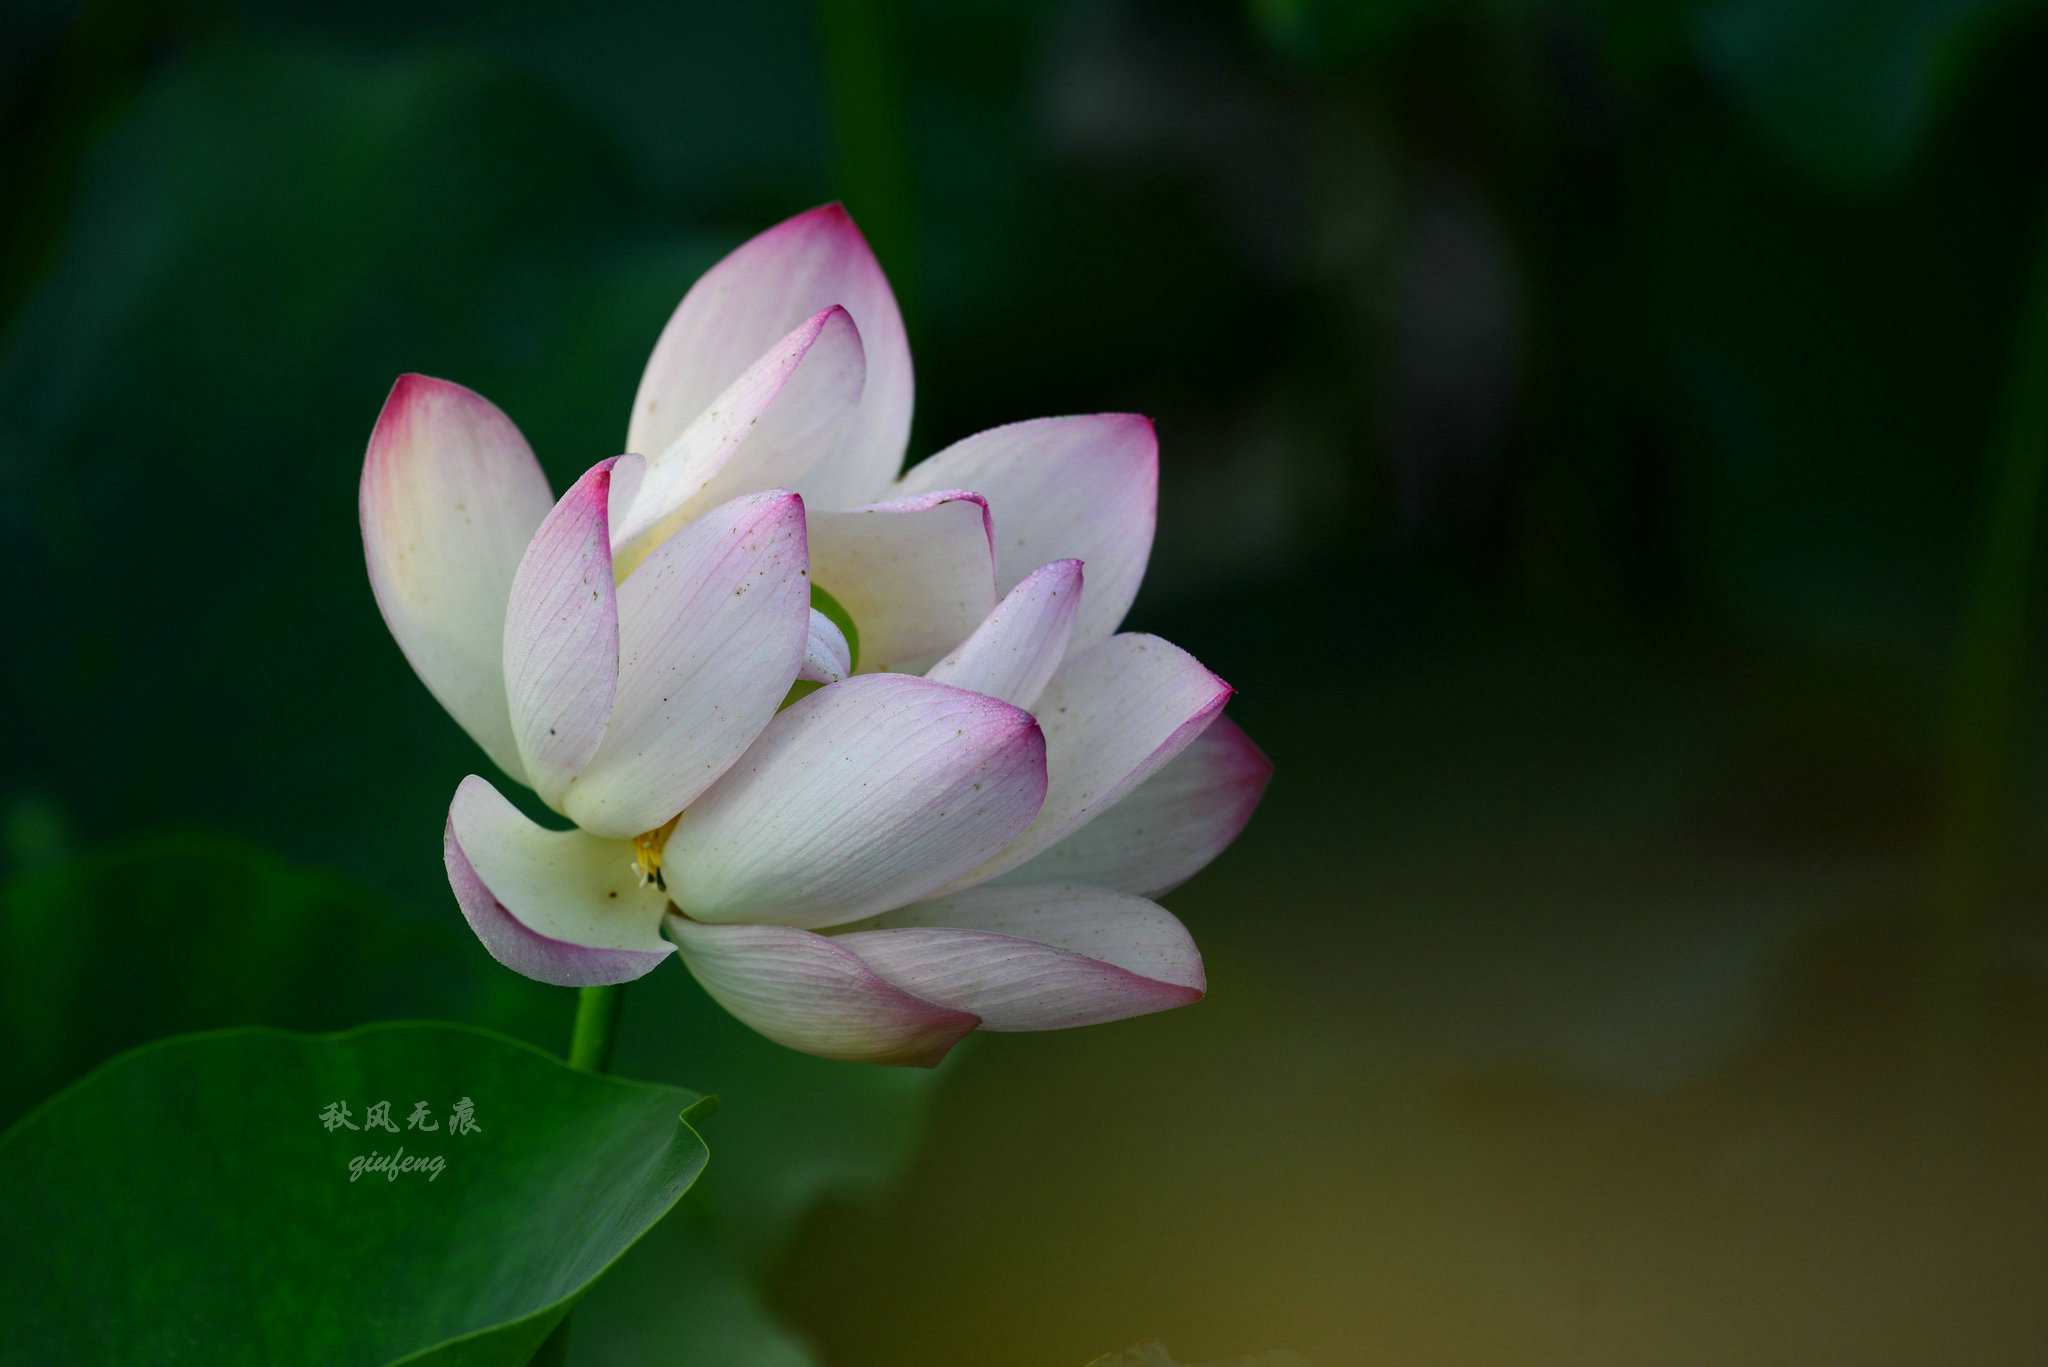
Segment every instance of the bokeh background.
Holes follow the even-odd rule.
[[[2048,14],[2024,0],[1217,0],[750,0],[746,3],[204,0],[11,0],[0,58],[0,574],[7,616],[0,751],[0,1120],[144,1038],[246,1020],[325,1029],[398,1014],[482,1021],[560,1049],[570,1000],[497,969],[461,926],[439,867],[445,801],[478,759],[387,639],[364,579],[353,500],[363,445],[392,376],[417,369],[481,389],[523,425],[558,487],[616,448],[645,351],[693,277],[747,235],[821,200],[847,201],[904,298],[920,380],[913,460],[983,427],[1058,411],[1143,410],[1163,438],[1162,529],[1133,625],[1170,635],[1240,688],[1232,710],[1278,764],[1267,802],[1237,847],[1170,901],[1206,949],[1212,995],[1193,1009],[1075,1033],[977,1038],[932,1075],[823,1063],[776,1050],[722,1017],[676,967],[631,990],[621,1071],[721,1093],[706,1181],[576,1315],[575,1362],[1063,1367],[1148,1337],[1195,1361],[1284,1346],[1325,1367],[1365,1364],[2030,1363],[2048,1338],[2048,764],[2037,615],[2048,426]]]

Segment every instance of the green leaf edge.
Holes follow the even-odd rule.
[[[520,1049],[572,1072],[566,1061],[536,1046],[500,1032],[458,1022],[427,1020],[377,1021],[332,1032],[302,1032],[267,1026],[232,1026],[163,1037],[114,1055],[36,1105],[0,1134],[0,1167],[5,1167],[7,1151],[31,1123],[73,1093],[95,1083],[116,1066],[148,1053],[173,1046],[226,1036],[268,1036],[294,1040],[336,1041],[370,1033],[424,1027],[467,1034]],[[417,1349],[401,1358],[387,1360],[383,1367],[403,1367],[460,1345],[528,1326],[541,1328],[541,1338],[572,1311],[588,1290],[673,1210],[701,1176],[711,1153],[695,1124],[720,1110],[721,1100],[669,1085],[603,1074],[585,1074],[609,1084],[695,1097],[678,1111],[678,1128],[688,1133],[704,1156],[693,1175],[656,1219],[647,1224],[578,1290],[519,1319],[509,1320]]]

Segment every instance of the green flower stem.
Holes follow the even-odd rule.
[[[579,989],[577,1011],[567,1058],[571,1067],[599,1074],[608,1073],[612,1062],[625,996],[625,984],[588,986]],[[555,1327],[530,1360],[530,1367],[565,1367],[573,1309]]]
[[[625,984],[606,986],[587,986],[580,989],[576,1018],[567,1060],[572,1067],[601,1074],[610,1070],[625,994]]]
[[[1927,906],[1926,1049],[1939,1104],[1949,1122],[1968,1126],[1979,1088],[1980,1056],[1986,1035],[1984,907],[1992,896],[2022,702],[2025,666],[2036,611],[2035,590],[2048,477],[2048,199],[2044,199],[2039,236],[2022,299],[2003,407],[1987,465],[1974,560],[1958,641],[1942,740],[1940,827],[1932,891]]]

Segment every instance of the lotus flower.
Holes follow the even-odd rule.
[[[365,542],[380,607],[427,685],[504,769],[579,827],[557,832],[532,823],[479,776],[459,787],[444,840],[450,878],[469,923],[501,962],[546,982],[622,982],[653,969],[674,945],[713,997],[770,1038],[826,1057],[932,1064],[970,1029],[1032,1030],[1116,1019],[1198,999],[1206,988],[1200,957],[1183,926],[1151,900],[1220,853],[1251,815],[1270,768],[1222,711],[1230,689],[1182,651],[1151,636],[1113,634],[1136,592],[1152,540],[1158,451],[1150,422],[1126,414],[1039,420],[970,437],[897,478],[910,421],[912,372],[899,315],[883,274],[844,211],[830,205],[779,225],[736,250],[691,289],[656,345],[633,408],[625,456],[599,464],[554,507],[530,450],[507,418],[469,390],[411,376],[399,383],[373,437],[362,488]],[[776,711],[798,675],[826,685]]]
[[[675,905],[666,925],[694,976],[728,1010],[772,1039],[826,1057],[932,1064],[970,1030],[1023,1031],[1099,1023],[1193,1002],[1207,989],[1200,955],[1184,926],[1148,898],[1175,887],[1221,851],[1248,820],[1271,768],[1238,727],[1219,715],[1230,689],[1184,653],[1153,636],[1119,634],[1068,655],[1083,588],[1081,561],[1050,562],[1020,582],[968,641],[933,668],[922,683],[963,685],[996,704],[1033,708],[1045,742],[1044,803],[1011,839],[933,893],[875,915],[820,862],[817,875],[791,873],[772,834],[780,814],[764,795],[796,776],[791,765],[756,764],[753,750],[703,802],[685,812],[667,846]],[[897,676],[872,674],[821,689],[807,704]],[[758,852],[740,868],[729,856],[738,841]]]
[[[1043,740],[1030,714],[957,686],[881,674],[847,682],[776,713],[817,640],[809,597],[802,498],[784,489],[730,499],[661,540],[623,577],[614,570],[611,509],[629,504],[644,462],[632,455],[600,462],[554,505],[536,460],[510,420],[479,396],[452,384],[408,375],[394,389],[372,437],[361,490],[362,522],[373,590],[396,639],[428,687],[503,769],[577,826],[560,832],[533,824],[482,777],[458,788],[444,839],[449,875],[470,924],[496,958],[533,978],[566,985],[613,983],[643,975],[674,949],[659,933],[669,899],[661,853],[684,808],[714,810],[709,794],[744,753],[818,771],[847,790],[809,786],[839,823],[828,857],[838,887],[865,890],[864,916],[937,889],[1001,849],[1040,809],[1045,789]],[[714,851],[705,867],[722,869],[731,859]],[[786,868],[803,867],[793,849],[783,850]]]

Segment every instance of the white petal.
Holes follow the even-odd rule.
[[[835,306],[807,319],[738,377],[663,452],[650,454],[646,477],[614,537],[622,575],[680,527],[714,507],[747,493],[795,485],[836,441],[854,417],[861,398],[865,367],[861,340],[846,310]]]
[[[1003,883],[1080,884],[1157,897],[1186,881],[1228,847],[1249,820],[1273,771],[1270,761],[1228,716],[1219,716],[1179,755],[1122,799],[1061,841],[996,880]]]
[[[507,774],[524,781],[524,771],[514,739],[504,686],[502,645],[506,610],[514,576],[531,537],[554,504],[546,479],[521,433],[505,415],[481,396],[450,382],[406,374],[394,384],[371,437],[360,484],[359,511],[370,580],[380,611],[407,658],[434,696]]]
[[[852,1061],[931,1066],[979,1022],[976,1016],[924,1001],[882,982],[855,954],[825,937],[792,927],[751,925],[705,925],[672,915],[667,926],[690,970],[707,992],[734,1016],[777,1043],[822,1057]]]
[[[930,657],[965,639],[996,605],[995,567],[987,505],[977,493],[949,490],[848,511],[812,513],[809,523],[812,578],[845,608],[859,632],[863,671],[884,673]]]
[[[731,765],[769,722],[797,674],[807,642],[809,614],[802,503],[789,491],[771,491],[735,500],[693,522],[656,550],[618,587],[621,676],[617,698],[598,753],[568,787],[563,808],[578,825],[597,834],[626,838],[664,825]]]
[[[927,678],[990,695],[1028,709],[1033,706],[1062,661],[1083,592],[1083,566],[1079,560],[1060,560],[1044,565],[1020,582],[963,644],[925,674]]]
[[[843,632],[829,617],[814,608],[810,612],[808,638],[803,662],[798,674],[800,680],[822,683],[838,682],[851,675],[852,669],[849,645]]]
[[[658,932],[667,901],[666,893],[640,886],[630,845],[574,831],[549,831],[530,822],[484,779],[471,775],[461,784],[451,807],[444,838],[444,855],[451,883],[464,914],[491,954],[506,966],[541,981],[569,987],[630,981],[652,970],[671,950]]]
[[[840,205],[832,204],[795,216],[740,246],[698,280],[671,317],[651,355],[634,404],[626,449],[644,453],[662,452],[745,368],[796,325],[835,304],[847,309],[864,343],[867,377],[857,419],[821,460],[804,492],[816,508],[851,507],[880,498],[900,467],[909,430],[913,395],[911,361],[900,313],[883,273],[857,228]]]
[[[504,635],[504,675],[514,733],[531,784],[546,804],[560,811],[562,791],[598,750],[617,690],[619,667],[619,628],[608,526],[615,483],[623,485],[638,473],[640,458],[628,455],[603,461],[583,476],[542,523],[529,546],[513,583]]]
[[[1175,757],[1219,715],[1232,689],[1184,651],[1159,638],[1141,633],[1122,634],[1066,660],[1034,708],[1047,740],[1048,788],[1046,800],[1030,827],[1008,848],[953,886],[967,887],[1019,866],[1109,808]]]
[[[1136,595],[1149,555],[1156,520],[1157,440],[1150,420],[1132,414],[1046,418],[992,429],[966,439],[920,463],[904,475],[897,488],[905,494],[948,488],[972,489],[986,496],[995,523],[999,592],[1007,592],[1036,567],[1054,559],[1077,558],[1086,564],[1088,588],[1073,631],[1074,650],[1097,643],[1115,631]]]
[[[882,979],[922,998],[981,1016],[984,1029],[1000,1031],[1064,1028],[1126,1018],[1200,1000],[1207,988],[1200,954],[1184,927],[1167,911],[1144,899],[1102,889],[1065,886],[985,887],[900,909],[832,938],[858,954]]]
[[[1030,714],[993,699],[905,675],[863,675],[819,690],[785,708],[730,773],[683,814],[666,846],[664,869],[675,905],[700,922],[754,921],[816,928],[857,919],[927,895],[999,850],[1029,823],[1044,797],[1044,743]]]

